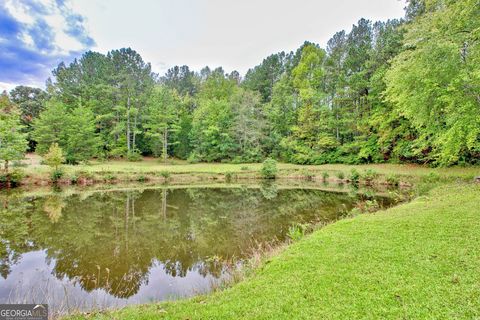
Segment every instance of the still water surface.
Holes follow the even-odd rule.
[[[363,199],[355,192],[329,192],[316,189],[295,188],[283,189],[271,184],[260,187],[206,188],[192,187],[92,192],[52,193],[43,196],[3,195],[0,213],[0,303],[12,302],[49,303],[56,311],[86,310],[184,297],[205,292],[228,275],[228,270],[236,263],[248,257],[251,248],[262,243],[285,240],[289,227],[295,224],[332,221],[349,211]],[[392,203],[388,198],[375,197],[383,207]]]

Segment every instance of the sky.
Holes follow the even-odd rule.
[[[221,66],[228,72],[236,70],[243,74],[272,53],[295,50],[306,40],[317,43],[324,47],[334,33],[344,29],[348,31],[362,17],[373,21],[404,17],[405,0],[133,0],[0,0],[0,91],[9,90],[18,84],[43,87],[52,70],[62,61],[68,63],[81,56],[84,51],[91,50],[106,53],[114,48],[131,47],[142,55],[145,61],[150,62],[154,71],[162,74],[169,68],[176,65],[187,65],[193,70],[199,70],[207,65],[213,68]]]

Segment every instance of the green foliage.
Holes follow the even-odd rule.
[[[55,167],[51,173],[50,178],[53,183],[57,183],[64,175],[64,171],[60,168],[57,167],[56,169]]]
[[[315,178],[315,174],[306,169],[304,169],[301,171],[301,175],[302,175],[304,179],[309,180],[313,180]]]
[[[234,176],[232,172],[227,172],[223,175],[225,176],[225,181],[227,182],[231,182]]]
[[[171,174],[169,171],[165,170],[164,170],[160,172],[160,175],[165,179],[166,179],[170,178]]]
[[[33,136],[37,144],[36,150],[41,154],[45,154],[50,146],[56,142],[63,150],[65,154],[66,162],[75,164],[81,161],[86,161],[99,153],[100,141],[96,131],[95,121],[93,112],[88,107],[80,106],[69,111],[66,105],[59,101],[55,100],[50,100],[47,104],[45,109],[40,113],[39,118],[35,119],[34,126]]]
[[[305,236],[306,226],[302,224],[293,224],[295,225],[290,226],[287,233],[287,237],[288,237],[293,241],[297,241],[301,239]]]
[[[10,187],[15,187],[21,184],[22,181],[25,176],[25,174],[22,170],[18,169],[15,169],[7,173],[7,172],[4,171],[0,172],[0,187],[5,185],[10,184]]]
[[[366,171],[361,174],[362,179],[368,184],[372,183],[378,176],[378,174],[375,170],[371,169],[367,169]]]
[[[360,173],[354,168],[352,168],[349,176],[349,180],[354,183],[358,183],[360,178]]]
[[[68,116],[67,107],[62,103],[56,100],[49,100],[47,103],[45,108],[33,122],[34,128],[33,136],[35,141],[37,142],[36,151],[42,155],[47,153],[52,144],[56,143],[64,149],[67,145],[66,129],[71,125],[70,119]]]
[[[72,174],[70,177],[70,180],[71,184],[77,184],[78,182],[78,178],[79,178],[76,174]]]
[[[106,174],[104,178],[105,178],[106,181],[110,181],[111,182],[117,179],[117,176],[111,173],[107,173],[109,174]]]
[[[0,158],[4,163],[5,172],[8,176],[9,162],[23,159],[27,148],[27,144],[26,135],[20,131],[23,127],[20,122],[20,117],[17,108],[13,105],[5,94],[1,94],[0,97]]]
[[[329,173],[325,171],[325,172],[322,173],[322,177],[323,181],[329,180],[327,179],[330,177]]]
[[[392,186],[399,186],[400,182],[398,175],[393,174],[389,174],[388,176],[387,174],[386,180],[387,184],[391,185]]]
[[[341,180],[344,180],[345,179],[345,175],[343,171],[340,171],[336,173],[336,177]]]
[[[146,136],[149,140],[152,153],[156,156],[162,155],[163,159],[166,161],[169,151],[169,146],[178,143],[173,138],[177,137],[173,134],[178,131],[180,127],[179,126],[178,111],[180,103],[179,99],[174,92],[163,86],[156,86],[149,99],[146,122],[144,125]]]
[[[11,101],[18,106],[20,111],[20,115],[21,121],[24,126],[23,132],[27,134],[27,138],[29,142],[29,149],[32,150],[34,149],[34,144],[32,134],[33,128],[32,124],[34,119],[38,117],[39,113],[43,110],[45,101],[48,99],[48,94],[40,88],[35,88],[21,85],[16,87],[12,90],[10,92]]]
[[[149,179],[144,175],[140,175],[137,177],[137,181],[140,182],[145,182]]]
[[[422,177],[422,182],[424,183],[431,184],[438,183],[441,179],[440,175],[439,174],[434,172],[431,172],[427,175]]]
[[[133,162],[138,162],[143,160],[141,153],[135,150],[136,151],[132,151],[128,153],[127,154],[127,160]]]
[[[54,168],[54,172],[58,171],[60,165],[65,162],[65,158],[62,150],[58,144],[59,143],[52,143],[49,148],[47,153],[44,155],[43,159],[45,164],[53,168]]]
[[[69,116],[70,118],[69,124],[67,128],[65,128],[66,144],[65,149],[67,163],[77,163],[81,161],[86,161],[97,155],[99,151],[100,141],[96,131],[95,121],[93,112],[87,107],[80,106],[72,110]]]
[[[349,32],[339,31],[329,40],[325,50],[313,43],[305,42],[295,52],[273,54],[248,71],[242,83],[239,72],[226,73],[221,67],[213,70],[207,67],[196,73],[187,66],[175,66],[159,79],[138,53],[128,47],[106,53],[88,52],[68,65],[61,63],[53,72],[55,82],[49,81],[47,91],[21,86],[11,91],[12,100],[20,107],[22,127],[16,129],[29,139],[31,149],[37,144],[37,152],[44,155],[52,143],[57,143],[64,150],[67,163],[78,163],[96,156],[138,158],[138,154],[181,158],[192,162],[260,162],[268,155],[275,159],[298,164],[413,162],[442,166],[480,163],[480,76],[478,69],[480,54],[478,0],[438,1],[410,0],[406,6],[406,19],[381,22],[360,19]]]
[[[263,162],[261,170],[261,174],[264,179],[275,179],[278,171],[277,166],[277,161],[273,159],[269,158]]]
[[[415,138],[413,152],[416,157],[426,162],[433,162],[440,165],[449,165],[461,162],[472,162],[478,156],[480,141],[480,90],[480,75],[477,71],[480,60],[480,44],[477,40],[480,23],[478,16],[478,2],[474,0],[449,1],[445,6],[436,6],[434,1],[428,4],[429,14],[420,15],[408,26],[405,42],[411,49],[400,53],[394,60],[392,67],[387,73],[386,78],[388,86],[386,90],[387,98],[412,124],[418,132]]]
[[[187,160],[188,163],[191,164],[199,163],[200,161],[200,160],[198,156],[195,152],[192,152],[189,156]]]

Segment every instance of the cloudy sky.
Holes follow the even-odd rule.
[[[212,67],[223,66],[226,71],[238,70],[242,75],[250,68],[261,62],[263,58],[274,52],[294,50],[306,40],[318,43],[323,46],[336,31],[347,30],[362,17],[374,20],[403,17],[404,0],[133,0],[0,0],[0,90],[9,89],[18,84],[22,84],[43,87],[47,77],[51,75],[51,70],[62,61],[69,62],[87,50],[93,50],[105,53],[112,49],[131,47],[139,52],[147,62],[151,62],[153,70],[162,74],[171,66],[186,64],[197,71],[206,65]]]

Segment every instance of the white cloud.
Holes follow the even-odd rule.
[[[26,9],[25,6],[24,7],[22,3],[17,3],[12,0],[7,0],[5,4],[6,9],[7,9],[12,16],[18,21],[27,24],[33,24],[34,20],[32,16],[28,14]]]
[[[97,42],[96,50],[102,52],[123,47],[131,47],[139,52],[145,60],[151,62],[155,71],[162,72],[168,67],[185,64],[197,70],[206,65],[213,67],[222,66],[228,71],[235,69],[243,73],[249,68],[261,62],[264,57],[275,52],[295,50],[306,40],[318,43],[325,48],[328,40],[334,33],[343,29],[348,29],[362,17],[374,20],[403,17],[404,0],[240,0],[158,0],[154,1],[144,0],[131,1],[111,0],[94,1],[72,0],[72,8],[88,18],[88,24],[91,35]],[[163,61],[165,65],[157,65]]]

